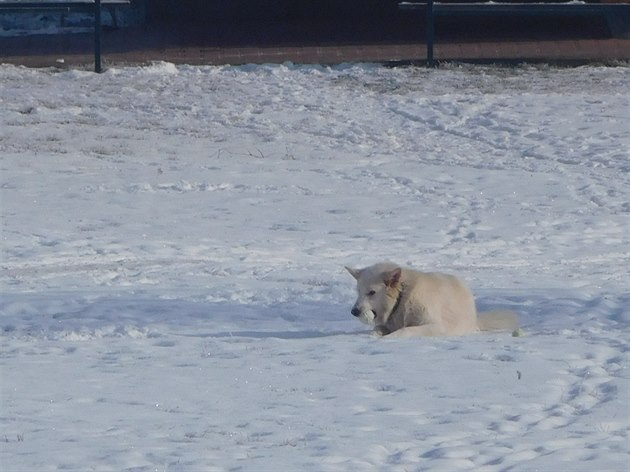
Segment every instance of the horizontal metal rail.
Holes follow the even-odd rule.
[[[627,9],[630,3],[598,4],[575,3],[571,2],[537,3],[505,3],[485,2],[463,3],[445,3],[429,1],[425,2],[405,2],[399,3],[399,8],[403,10],[415,10],[426,9],[433,3],[433,14],[446,16],[451,14],[477,16],[486,15],[552,15],[573,16],[614,13],[623,9]]]
[[[92,10],[97,2],[97,0],[53,1],[55,0],[33,1],[10,1],[0,0],[0,9],[13,9],[17,10],[30,9],[75,9],[83,7],[85,9]],[[130,0],[100,0],[101,5],[125,5],[130,3]]]
[[[28,2],[10,1],[12,2],[0,0],[0,10],[18,11],[35,10],[53,10],[70,11],[72,10],[93,12],[94,18],[94,53],[95,73],[102,73],[102,6],[130,5],[130,0],[88,0],[66,1],[32,1]]]

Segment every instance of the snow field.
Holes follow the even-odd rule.
[[[0,66],[0,149],[2,173],[1,358],[0,465],[7,471],[53,470],[180,471],[203,470],[486,470],[624,470],[628,465],[628,328],[630,321],[628,234],[629,68],[451,67],[435,70],[358,65],[329,68],[314,66],[179,67],[158,63],[150,67],[112,69],[102,75]],[[355,288],[343,265],[364,266],[385,258],[423,270],[442,270],[459,274],[473,286],[480,310],[504,307],[519,311],[526,335],[519,339],[502,332],[454,339],[377,340],[349,315]]]

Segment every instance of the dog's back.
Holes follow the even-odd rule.
[[[405,289],[406,304],[400,303],[405,311],[406,326],[419,325],[434,325],[435,335],[459,335],[471,333],[478,331],[476,310],[473,294],[466,284],[460,279],[454,276],[437,272],[427,273],[420,272],[409,269],[404,269],[402,278]]]

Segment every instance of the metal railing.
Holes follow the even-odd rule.
[[[532,3],[506,3],[484,2],[454,3],[445,3],[428,0],[422,3],[410,2],[403,2],[398,5],[401,10],[425,10],[427,25],[426,56],[428,65],[433,66],[437,65],[434,52],[435,44],[435,16],[477,16],[500,15],[545,16],[579,16],[628,14],[630,10],[630,0],[626,3],[577,3],[572,1],[566,2]]]
[[[94,39],[94,69],[96,73],[102,73],[102,6],[130,5],[130,0],[86,0],[64,1],[45,0],[41,1],[6,1],[0,0],[0,10],[23,11],[59,10],[64,11],[87,11],[93,13]]]

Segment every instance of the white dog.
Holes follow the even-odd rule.
[[[350,313],[363,322],[374,326],[376,335],[392,337],[427,336],[454,336],[490,330],[512,330],[518,327],[517,315],[508,311],[496,311],[477,315],[473,294],[466,284],[455,276],[439,273],[425,273],[403,268],[391,263],[380,263],[363,269],[346,268],[357,281],[358,298]]]

